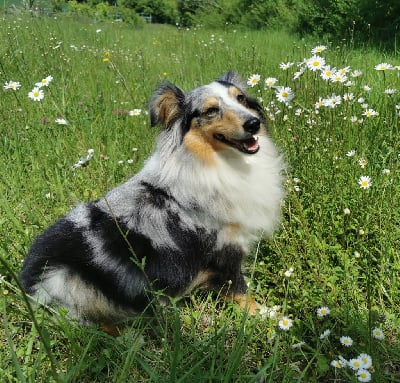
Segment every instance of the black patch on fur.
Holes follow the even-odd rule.
[[[141,184],[145,189],[145,197],[142,198],[146,200],[146,202],[153,205],[160,210],[165,209],[167,202],[172,200],[176,203],[177,202],[173,196],[169,194],[166,190],[155,186],[147,182],[141,182]]]
[[[262,107],[257,101],[257,100],[251,97],[246,96],[246,102],[249,108],[255,110],[256,110],[259,115],[260,119],[261,120],[264,125],[265,123],[265,117],[264,112]]]
[[[148,294],[144,289],[136,292],[137,294],[126,294],[129,290],[125,284],[119,283],[121,279],[121,268],[131,278],[144,280],[143,273],[131,259],[133,255],[123,234],[124,226],[120,227],[120,231],[115,221],[108,215],[98,209],[94,204],[90,204],[91,222],[90,228],[79,229],[69,219],[63,218],[49,228],[37,238],[30,250],[20,275],[21,282],[27,292],[33,294],[33,286],[41,281],[47,270],[64,268],[72,274],[77,275],[84,281],[97,289],[116,304],[124,307],[144,310],[149,302]],[[86,239],[87,232],[102,244],[102,252],[113,261],[99,265],[96,261],[96,254]]]
[[[230,86],[234,86],[236,87],[235,85],[229,82],[221,80],[217,80],[216,82],[226,87],[227,88],[232,87]]]

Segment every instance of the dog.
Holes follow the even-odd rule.
[[[65,307],[71,316],[85,323],[97,323],[107,327],[145,311],[157,291],[172,297],[183,296],[198,287],[214,290],[253,313],[260,307],[250,295],[241,269],[242,261],[262,232],[271,236],[280,221],[280,207],[284,194],[283,182],[284,160],[268,134],[262,108],[256,100],[246,94],[246,86],[237,73],[227,72],[215,81],[186,93],[168,81],[160,85],[150,100],[149,109],[151,126],[161,126],[155,151],[146,161],[141,171],[96,201],[80,204],[38,236],[30,248],[20,273],[20,281],[26,293],[41,305]]]

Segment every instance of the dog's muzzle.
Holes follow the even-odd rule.
[[[215,134],[214,137],[218,140],[244,153],[249,154],[253,154],[257,153],[260,148],[258,141],[258,137],[253,137],[260,129],[261,124],[259,119],[255,117],[250,117],[243,125],[243,129],[244,131],[243,138],[239,139],[228,138],[222,134]]]

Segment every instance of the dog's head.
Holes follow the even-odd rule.
[[[174,132],[180,139],[180,144],[184,145],[187,150],[201,158],[207,160],[216,152],[231,151],[252,155],[259,151],[258,135],[266,135],[263,115],[261,106],[252,98],[246,95],[244,83],[236,73],[228,72],[215,81],[186,93],[174,85],[166,82],[157,89],[150,102],[150,114],[152,126],[160,124],[167,130],[179,130]]]

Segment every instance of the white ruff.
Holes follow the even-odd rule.
[[[188,207],[195,206],[193,210],[193,219],[197,220],[206,227],[220,229],[227,225],[240,225],[240,231],[235,235],[243,237],[240,241],[246,246],[261,230],[267,235],[271,235],[279,222],[281,202],[284,196],[284,191],[282,185],[284,163],[276,148],[269,138],[265,136],[259,136],[260,151],[255,154],[247,155],[232,149],[215,153],[215,165],[206,165],[187,151],[183,145],[170,155],[167,161],[162,161],[157,152],[150,158],[142,172],[141,176],[152,178],[152,182],[168,189],[181,204]]]

